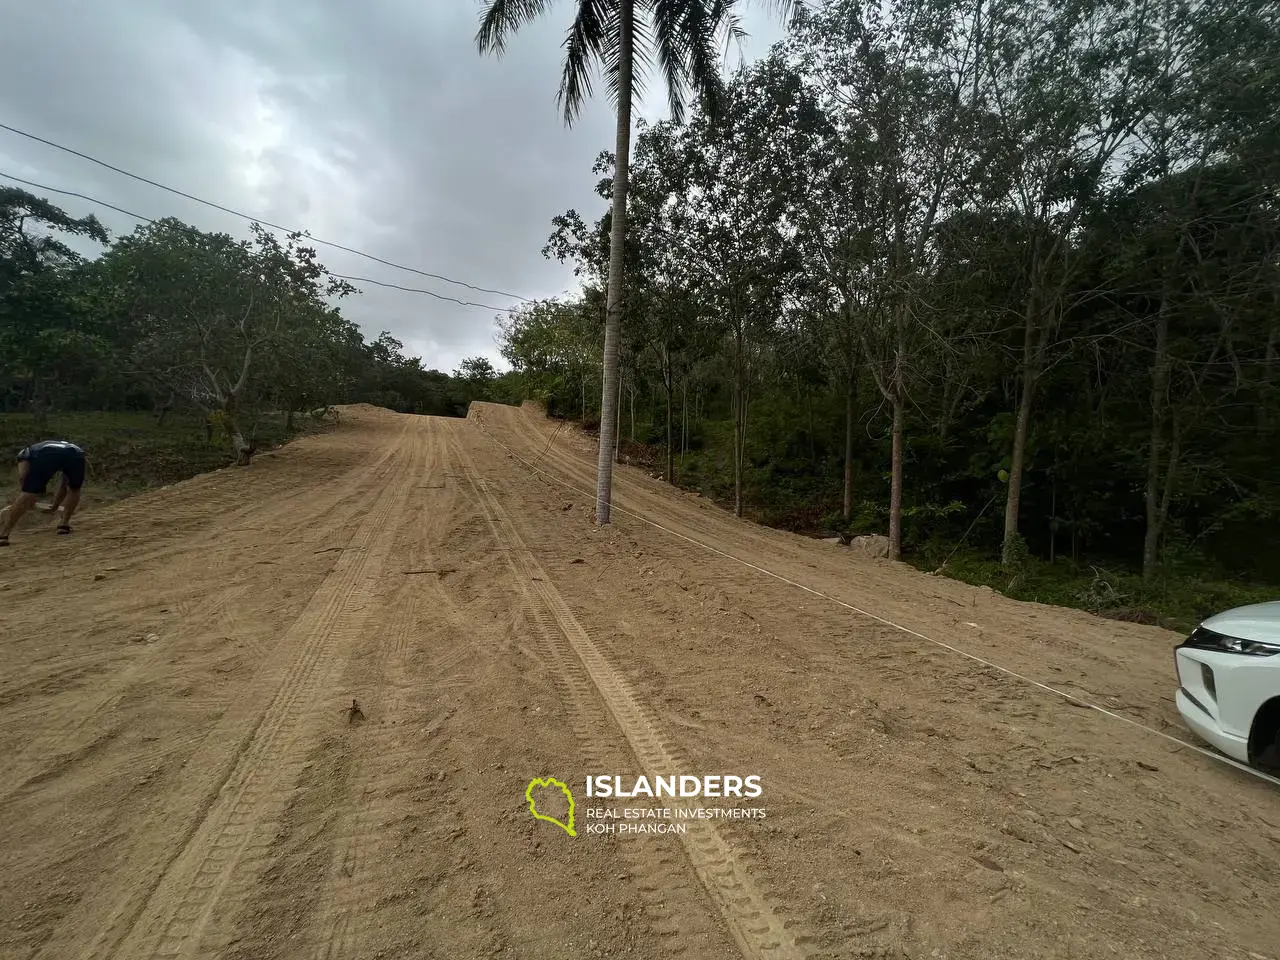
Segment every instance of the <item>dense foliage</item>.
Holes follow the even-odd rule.
[[[1015,575],[1033,558],[1125,563],[1151,579],[1176,567],[1280,579],[1275,553],[1257,547],[1280,538],[1280,218],[1276,191],[1280,176],[1280,27],[1276,5],[1254,0],[1223,7],[1184,0],[1054,0],[1033,6],[1005,0],[827,0],[800,16],[770,56],[735,76],[716,111],[641,129],[630,172],[619,417],[623,435],[662,450],[665,473],[765,519],[797,528],[886,532],[893,551],[944,557],[960,542],[987,550]],[[571,210],[556,218],[545,255],[575,264],[585,289],[581,299],[535,303],[503,323],[504,352],[533,394],[568,417],[599,418],[603,288],[609,270],[610,214],[592,223]],[[597,162],[600,197],[611,197],[612,155]]]
[[[388,332],[367,343],[356,325],[342,315],[335,303],[356,291],[351,285],[330,275],[300,234],[281,239],[254,223],[250,240],[203,232],[172,218],[144,225],[112,242],[96,218],[75,219],[56,206],[19,188],[0,188],[0,411],[32,415],[33,429],[42,429],[52,411],[154,411],[161,421],[170,412],[203,414],[247,461],[258,421],[268,412],[322,411],[333,404],[367,402],[404,412],[463,416],[471,399],[501,396],[501,384],[487,359],[468,359],[453,376],[425,368]],[[87,237],[107,247],[97,258],[82,258],[64,240],[69,236]]]

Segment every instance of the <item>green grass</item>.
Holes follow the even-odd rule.
[[[87,502],[108,502],[151,488],[172,484],[231,464],[234,458],[227,437],[215,431],[212,441],[206,439],[203,417],[170,415],[161,426],[149,412],[51,412],[46,428],[39,429],[29,414],[0,413],[0,451],[12,476],[0,481],[12,489],[16,484],[16,454],[23,446],[45,439],[65,439],[82,446],[89,462],[85,494]],[[314,429],[309,417],[295,417],[295,431],[286,432],[284,415],[265,417],[256,426],[259,452],[281,445],[306,429]]]
[[[994,559],[971,553],[957,553],[947,564],[944,574],[969,584],[989,586],[1011,598],[1085,610],[1112,619],[1157,625],[1179,632],[1187,632],[1208,616],[1239,606],[1280,599],[1280,589],[1267,585],[1172,575],[1158,577],[1148,582],[1132,570],[1059,561],[1053,564],[1033,558],[1023,562],[1021,576],[1014,577]],[[920,557],[908,559],[923,570],[933,566]]]

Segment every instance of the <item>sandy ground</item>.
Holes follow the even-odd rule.
[[[1280,950],[1280,790],[1129,724],[1087,709],[876,619],[887,620],[1176,736],[1185,737],[1172,703],[1174,634],[1027,603],[740,521],[631,469],[618,468],[614,524],[593,526],[594,452],[588,440],[523,410],[481,405],[467,421],[404,417],[366,407],[344,408],[341,426],[254,461],[82,515],[73,537],[55,538],[47,517],[23,525],[0,557],[0,958],[691,958],[1274,958]],[[671,805],[586,799],[586,775],[758,775],[762,797],[699,804],[764,808],[764,820],[692,820],[683,835],[588,834],[587,808]],[[576,792],[577,837],[530,816],[524,790],[534,776],[560,777]],[[750,563],[848,603],[870,617],[765,575]]]

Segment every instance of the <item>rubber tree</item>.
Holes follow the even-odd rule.
[[[1002,562],[1014,565],[1020,549],[1019,514],[1035,397],[1057,346],[1055,335],[1068,305],[1065,297],[1078,273],[1072,240],[1084,215],[1097,204],[1122,167],[1116,160],[1152,107],[1154,92],[1164,80],[1155,42],[1162,5],[1139,0],[1055,0],[1037,7],[994,0],[987,10],[992,38],[978,90],[989,119],[986,198],[993,206],[1017,212],[1029,241],[1025,257],[1025,292],[1020,310],[1022,331],[1004,518]]]
[[[906,416],[913,379],[918,379],[924,353],[940,344],[929,296],[935,231],[940,212],[964,204],[977,158],[973,147],[974,87],[983,67],[988,39],[986,0],[897,0],[879,5],[853,0],[834,0],[798,29],[787,55],[810,81],[828,124],[814,137],[818,187],[804,207],[802,235],[817,255],[806,258],[817,275],[809,286],[825,291],[843,328],[834,339],[843,346],[847,396],[845,512],[850,513],[855,367],[859,351],[890,411],[892,432],[889,555],[894,560],[901,555]]]
[[[314,362],[307,348],[318,328],[334,316],[324,300],[355,291],[350,283],[331,277],[296,233],[282,242],[258,224],[253,224],[254,241],[239,241],[226,234],[205,233],[171,218],[141,227],[117,241],[101,259],[105,277],[121,278],[128,313],[141,318],[142,330],[132,358],[135,366],[200,408],[227,435],[239,465],[247,465],[255,449],[251,431],[247,437],[244,423],[277,389],[273,376],[285,369]]]
[[[591,69],[602,66],[616,110],[615,172],[612,194],[612,213],[603,362],[602,411],[597,471],[596,518],[601,525],[610,522],[612,476],[617,435],[618,364],[623,308],[624,254],[627,226],[626,215],[633,104],[645,78],[636,68],[655,63],[667,87],[672,118],[682,120],[687,93],[693,92],[714,111],[721,88],[717,44],[723,35],[743,36],[737,11],[742,0],[576,0],[574,20],[569,30],[558,98],[567,124],[572,124],[591,92]],[[480,53],[502,53],[510,36],[555,5],[552,0],[487,0],[475,40]],[[783,15],[801,10],[804,0],[760,0]]]

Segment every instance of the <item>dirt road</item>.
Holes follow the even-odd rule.
[[[523,410],[483,405],[466,421],[404,417],[367,407],[345,408],[341,426],[254,461],[84,515],[70,539],[26,524],[0,558],[0,758],[0,958],[691,958],[1275,957],[1280,941],[1280,789],[883,622],[890,621],[1157,729],[1184,736],[1171,701],[1173,634],[1030,604],[745,523],[629,469],[619,469],[614,525],[592,526],[593,454],[587,440]],[[600,835],[586,832],[588,806],[660,806],[661,801],[597,801],[581,795],[586,775],[759,775],[760,799],[701,803],[764,808],[764,820],[696,820],[682,834]],[[577,837],[529,815],[525,787],[536,776],[561,777],[577,794]],[[876,620],[761,573],[754,565],[848,603]]]

